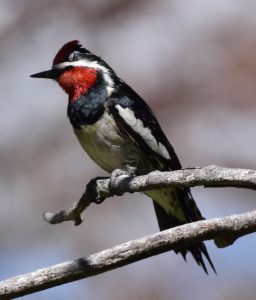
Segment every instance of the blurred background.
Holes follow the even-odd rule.
[[[168,0],[149,1],[123,0],[83,0],[63,1],[1,0],[0,5],[0,87],[1,99],[0,122],[0,189],[1,193],[0,220],[0,280],[6,278],[90,254],[126,241],[159,231],[150,199],[138,194],[108,199],[102,205],[91,205],[85,213],[85,220],[78,228],[69,223],[52,226],[43,221],[42,213],[46,211],[58,211],[68,207],[81,196],[87,182],[93,177],[103,175],[103,171],[90,160],[79,145],[66,116],[67,95],[52,81],[31,79],[29,75],[49,68],[58,49],[69,40],[78,39],[89,49],[102,57],[151,105],[180,158],[184,167],[216,164],[229,167],[256,168],[255,152],[256,148],[256,57],[256,1]],[[188,299],[193,300],[210,299],[255,300],[255,288],[256,265],[255,253],[256,241],[254,234],[238,240],[233,246],[226,249],[217,249],[211,241],[206,243],[218,273],[206,276],[189,255],[186,264],[181,257],[170,252],[97,276],[24,297],[28,299],[141,299]],[[205,218],[223,216],[255,209],[255,192],[235,189],[212,189],[194,188],[192,192]]]

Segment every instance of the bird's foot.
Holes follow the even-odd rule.
[[[123,192],[119,191],[117,187],[119,186],[118,183],[121,180],[125,178],[130,176],[129,172],[125,171],[121,169],[116,169],[111,173],[110,178],[109,187],[115,194],[119,196],[123,195]]]

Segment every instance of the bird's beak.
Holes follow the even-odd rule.
[[[53,79],[57,79],[60,73],[60,70],[56,69],[53,69],[49,70],[41,72],[31,75],[30,76],[30,77],[35,78]]]

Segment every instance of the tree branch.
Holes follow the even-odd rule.
[[[60,211],[59,213],[45,213],[44,218],[48,223],[55,224],[72,220],[77,225],[81,224],[82,220],[81,214],[92,202],[99,203],[109,197],[127,192],[140,192],[152,189],[157,189],[170,186],[181,186],[192,187],[196,186],[213,187],[231,187],[252,189],[256,190],[256,170],[244,169],[225,168],[213,165],[201,168],[190,168],[176,171],[164,172],[155,171],[147,175],[132,177],[124,176],[124,175],[117,177],[115,181],[112,181],[108,178],[94,178],[87,186],[85,192],[79,201],[74,203],[69,209]]]
[[[0,299],[11,299],[29,294],[59,285],[99,274],[134,262],[176,248],[186,247],[189,245],[200,242],[204,240],[214,239],[229,235],[236,238],[256,231],[256,209],[254,211],[242,214],[191,223],[187,224],[131,241],[97,253],[89,256],[66,262],[60,264],[8,279],[4,281],[0,282]]]

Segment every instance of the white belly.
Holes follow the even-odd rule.
[[[84,149],[93,160],[107,172],[111,172],[115,169],[119,168],[123,169],[127,169],[127,165],[132,165],[136,161],[141,161],[142,152],[130,138],[126,136],[122,136],[117,128],[113,119],[110,115],[105,112],[99,121],[92,125],[86,125],[81,127],[81,129],[73,129],[80,143]]]

